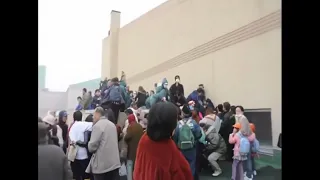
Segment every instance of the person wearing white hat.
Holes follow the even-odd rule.
[[[42,120],[44,123],[48,125],[49,135],[50,139],[49,137],[49,144],[56,144],[54,145],[60,146],[59,142],[59,138],[57,136],[58,131],[56,125],[56,118],[50,114],[49,114],[45,116]]]

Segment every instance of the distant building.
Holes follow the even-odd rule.
[[[39,89],[44,89],[46,86],[46,66],[38,66],[38,85]]]

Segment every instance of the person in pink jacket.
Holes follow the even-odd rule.
[[[240,119],[239,123],[234,124],[233,127],[234,127],[233,131],[234,132],[229,135],[229,143],[231,144],[235,144],[233,151],[234,151],[233,161],[232,168],[232,180],[244,180],[244,178],[243,161],[247,160],[247,155],[244,155],[240,154],[240,136],[236,133],[240,133],[248,138],[249,142],[253,142],[255,138],[255,134],[253,133],[252,133],[248,119],[244,116],[243,115]]]

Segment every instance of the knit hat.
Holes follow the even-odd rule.
[[[132,122],[136,122],[134,114],[130,114],[129,116],[128,114],[128,120],[129,124],[134,123]]]
[[[56,121],[55,122],[55,117],[51,115],[48,115],[43,118],[43,122],[50,124],[50,125],[54,125]]]
[[[63,110],[61,111],[60,111],[58,116],[59,118],[66,117],[68,116],[67,112]]]

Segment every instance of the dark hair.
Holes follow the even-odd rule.
[[[73,117],[74,121],[82,121],[82,112],[80,111],[76,111],[73,113]]]
[[[78,101],[79,99],[82,100],[82,99],[79,95],[77,98]]]
[[[177,80],[175,79],[180,79],[180,76],[178,75],[176,75],[174,79]]]
[[[149,91],[152,92],[154,94],[155,94],[154,90]]]
[[[95,93],[96,93],[101,90],[97,89],[96,88]]]
[[[214,109],[210,107],[207,107],[205,112],[206,114],[205,115],[215,114]]]
[[[119,82],[119,81],[118,77],[115,77],[111,79],[111,82],[116,83],[114,82]]]
[[[224,101],[223,106],[227,112],[229,112],[231,107],[230,103],[229,102],[225,102]]]
[[[188,118],[192,116],[192,113],[188,105],[186,103],[184,106],[183,104],[182,111],[182,112],[185,118]]]
[[[243,112],[244,112],[244,110],[243,106],[239,105],[235,107],[238,108]]]
[[[174,129],[176,128],[177,124],[178,112],[175,105],[170,102],[160,102],[155,104],[151,107],[151,108],[148,114],[147,134],[151,140],[155,141],[159,141],[167,139],[171,139],[170,138]],[[162,112],[167,112],[165,113]]]
[[[197,85],[199,86],[203,86],[204,88],[204,85],[202,84]]]
[[[88,122],[93,122],[93,116],[94,115],[90,114],[86,117],[85,121]]]
[[[123,112],[125,112],[125,114],[130,115],[128,114],[133,114],[133,113],[132,109],[127,109]]]
[[[218,104],[217,109],[219,112],[223,112],[223,105],[222,104]]]
[[[85,88],[81,89],[85,92],[87,92],[87,89]]]
[[[92,92],[91,91],[87,92],[91,95],[92,95]]]
[[[116,123],[116,119],[113,111],[109,108],[110,109],[105,110],[104,116],[110,121],[114,123],[115,125]]]
[[[154,87],[157,87],[157,83],[156,84],[155,82]]]
[[[197,91],[199,93],[200,93],[204,94],[204,90],[202,88],[198,88]]]
[[[235,114],[236,106],[232,105],[230,108],[232,113]]]
[[[38,122],[43,122],[41,117],[38,117]]]

